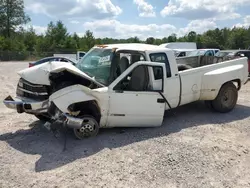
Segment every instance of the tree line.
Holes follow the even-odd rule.
[[[136,36],[126,39],[102,38],[95,38],[92,31],[87,30],[82,38],[76,33],[70,34],[62,21],[52,22],[49,23],[44,34],[37,35],[33,27],[26,29],[22,26],[31,21],[30,17],[24,12],[24,5],[23,0],[0,0],[0,60],[20,60],[30,58],[32,57],[37,58],[53,55],[55,53],[74,53],[78,50],[87,51],[96,44],[127,43],[143,43],[159,45],[163,43],[172,42],[196,42],[198,48],[208,48],[231,49],[247,49],[250,45],[250,27],[246,28],[241,27],[228,28],[209,30],[201,34],[198,34],[194,31],[188,32],[185,36],[179,37],[175,34],[161,38],[150,37],[145,40],[141,40]]]

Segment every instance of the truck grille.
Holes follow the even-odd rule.
[[[23,97],[36,100],[41,101],[48,99],[49,97],[47,86],[35,84],[29,82],[21,78],[18,83],[18,84],[16,92],[17,96]]]

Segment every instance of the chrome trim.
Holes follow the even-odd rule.
[[[48,93],[42,92],[41,93],[35,92],[30,91],[19,87],[16,89],[18,89],[24,92],[32,94],[39,96],[40,95],[48,95]]]
[[[64,113],[63,115],[66,117],[66,121],[65,122],[67,126],[67,127],[71,128],[80,129],[82,127],[83,119],[77,118]]]
[[[17,107],[17,105],[22,105],[23,103],[24,102],[18,101],[4,100],[3,102],[7,108],[14,109],[18,108]]]
[[[47,100],[39,102],[35,101],[25,101],[18,98],[14,98],[14,99],[10,96],[9,96],[3,100],[4,105],[8,108],[12,109],[21,110],[23,112],[29,113],[31,114],[35,114],[47,112],[49,105],[49,101]],[[26,106],[30,106],[28,108],[28,110]]]
[[[32,87],[41,87],[41,88],[45,86],[42,85],[36,85],[38,84],[34,85],[32,84],[27,82],[26,80],[22,79],[18,82],[21,82]]]

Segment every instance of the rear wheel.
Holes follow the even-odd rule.
[[[225,113],[230,112],[236,105],[238,98],[238,91],[236,87],[232,82],[227,82],[229,83],[224,84],[221,88],[216,98],[211,103],[214,110],[218,112]]]

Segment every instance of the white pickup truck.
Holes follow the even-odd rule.
[[[92,48],[81,60],[76,66],[67,63],[57,62],[50,62],[26,69],[19,72],[20,78],[16,91],[17,95],[14,99],[10,95],[4,100],[4,104],[9,108],[16,109],[18,113],[24,113],[32,114],[42,120],[47,120],[46,126],[52,128],[54,124],[61,126],[72,128],[76,137],[80,139],[91,136],[96,135],[100,128],[113,127],[156,127],[162,125],[165,110],[178,107],[185,104],[200,100],[206,101],[205,103],[212,109],[218,112],[225,113],[231,111],[236,105],[238,97],[238,91],[248,80],[248,65],[247,58],[242,58],[194,68],[189,68],[183,69],[183,65],[178,65],[173,50],[153,45],[141,44],[113,44],[111,45],[98,45]]]

